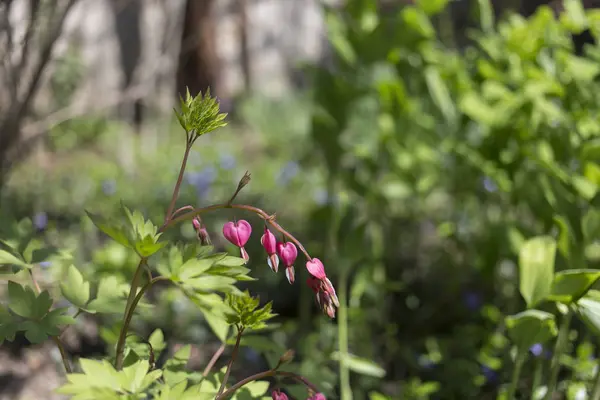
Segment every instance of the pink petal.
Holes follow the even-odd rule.
[[[278,256],[276,254],[272,254],[267,257],[267,262],[270,268],[276,273],[278,272],[279,260]]]
[[[322,279],[326,278],[324,267],[321,261],[317,258],[315,258],[311,259],[313,260],[307,261],[306,266],[307,269],[311,275],[318,279]]]
[[[239,247],[244,246],[248,241],[251,235],[252,229],[251,225],[246,221],[245,220],[241,220],[237,222],[237,232],[240,244]]]
[[[246,264],[249,260],[249,256],[247,252],[244,247],[240,247],[241,255],[245,262]]]
[[[249,223],[245,220],[241,220],[235,223],[233,222],[228,222],[224,225],[223,230],[223,234],[226,239],[236,246],[241,247],[245,245],[250,237],[252,229]]]
[[[339,301],[334,287],[331,282],[328,278],[324,278],[323,282],[325,283],[326,291],[330,296],[331,297],[333,302],[336,307],[339,307]]]
[[[265,231],[261,238],[261,243],[264,248],[269,255],[276,253],[276,239],[274,234],[269,230],[265,227]]]
[[[237,233],[236,225],[232,222],[227,222],[223,227],[223,234],[225,238],[233,244],[239,247],[241,246]]]
[[[279,254],[282,261],[286,267],[293,265],[297,257],[298,253],[297,249],[293,242],[289,242],[283,243],[279,242],[277,245],[277,250]]]
[[[192,221],[193,227],[197,230],[201,229],[200,228],[200,223],[197,218],[194,218]]]
[[[285,271],[287,279],[290,284],[293,284],[295,280],[295,271],[293,266],[289,266],[291,267],[287,267]]]

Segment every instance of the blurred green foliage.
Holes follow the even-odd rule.
[[[565,0],[565,12],[556,17],[549,7],[541,7],[529,19],[514,14],[496,22],[488,0],[476,1],[477,29],[470,30],[468,46],[456,48],[443,41],[438,30],[449,12],[446,1],[424,0],[383,13],[374,0],[348,0],[342,8],[325,8],[329,40],[334,50],[331,64],[306,66],[312,83],[308,92],[275,101],[255,96],[244,100],[237,120],[216,137],[209,136],[192,154],[182,190],[181,204],[204,205],[226,199],[245,170],[252,171],[253,183],[239,196],[276,213],[326,266],[343,305],[336,322],[319,317],[309,288],[287,285],[285,279],[256,264],[251,275],[259,280],[245,285],[273,302],[278,329],[249,337],[246,346],[262,354],[260,362],[249,356],[245,363],[276,365],[283,348],[296,347],[297,359],[285,367],[307,376],[331,398],[408,399],[493,399],[511,379],[519,340],[509,334],[517,318],[528,321],[533,310],[517,313],[540,301],[540,320],[558,313],[555,304],[541,301],[552,291],[552,278],[564,270],[598,269],[600,258],[600,195],[600,46],[593,43],[577,54],[571,37],[587,29],[597,38],[600,34],[600,10],[583,10],[579,1]],[[143,137],[130,140],[134,171],[124,171],[116,149],[127,129],[114,121],[83,120],[73,128],[74,120],[55,128],[95,138],[92,144],[52,145],[52,168],[43,172],[33,163],[22,165],[1,195],[6,222],[31,217],[39,239],[62,248],[77,249],[72,256],[88,282],[112,279],[114,286],[131,279],[136,262],[130,253],[117,245],[105,242],[82,215],[83,207],[105,213],[117,212],[120,200],[156,221],[162,220],[183,150],[173,121],[152,151],[141,151]],[[558,389],[570,400],[591,392],[598,372],[596,337],[592,297],[582,318],[592,329],[575,320],[561,362]],[[171,340],[206,344],[213,336],[208,317],[197,314],[184,297],[166,288],[153,303],[161,305],[153,311],[141,308],[137,329],[149,332],[160,327]],[[523,397],[543,398],[553,338],[543,337],[525,360],[517,388]],[[544,234],[556,243],[553,271],[523,282],[522,246],[529,239]],[[69,277],[70,258],[58,253],[45,273],[54,277]],[[229,246],[217,235],[228,211],[205,219],[217,247]],[[101,336],[110,345],[116,341],[115,320],[103,315]],[[173,234],[180,240],[194,239],[190,225]],[[259,245],[247,248],[252,259],[264,259]],[[600,289],[593,278],[585,289]],[[299,270],[297,280],[303,283],[307,274]],[[544,327],[556,334],[553,320]]]

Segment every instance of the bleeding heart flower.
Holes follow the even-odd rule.
[[[278,272],[279,259],[276,253],[276,239],[272,232],[265,226],[264,233],[261,238],[261,243],[265,249],[268,255],[267,262],[269,266],[274,272]]]
[[[323,263],[317,258],[313,258],[312,260],[307,261],[306,266],[307,269],[311,275],[318,279],[322,279],[326,277],[326,276]]]
[[[318,393],[313,396],[308,398],[307,400],[326,400],[326,396],[321,393]]]
[[[284,393],[282,393],[279,389],[272,391],[272,399],[275,400],[288,400],[288,396]]]
[[[326,277],[319,279],[311,275],[307,280],[308,285],[313,291],[315,293],[317,302],[322,311],[331,318],[335,318],[335,309],[340,305],[334,288],[330,280]]]
[[[277,251],[280,257],[286,268],[286,276],[290,284],[294,283],[295,279],[295,271],[293,265],[297,257],[298,253],[297,249],[294,243],[288,242],[284,243],[280,242],[277,245]]]
[[[229,222],[224,225],[223,230],[223,234],[225,238],[233,244],[240,248],[242,257],[247,263],[249,259],[249,256],[244,247],[248,241],[251,235],[252,230],[251,226],[246,220],[241,220],[236,222]]]

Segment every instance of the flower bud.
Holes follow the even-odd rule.
[[[279,362],[280,364],[284,364],[289,362],[293,360],[295,354],[294,350],[290,349],[289,349],[280,357]]]
[[[308,398],[307,400],[326,400],[326,396],[321,393],[318,393],[313,396]]]
[[[208,232],[205,227],[201,222],[200,218],[199,217],[195,217],[192,221],[193,226],[196,232],[196,234],[202,246],[212,245]]]
[[[265,226],[264,234],[261,238],[261,243],[265,249],[268,255],[267,262],[269,266],[274,272],[278,272],[279,259],[276,253],[276,239],[272,232]]]
[[[272,399],[275,400],[288,400],[288,396],[284,393],[282,393],[279,389],[272,391]]]
[[[223,234],[226,239],[236,246],[240,248],[242,258],[247,262],[249,260],[249,256],[244,247],[244,246],[248,241],[251,235],[252,230],[251,226],[246,220],[241,220],[236,222],[229,222],[224,225],[223,230]]]

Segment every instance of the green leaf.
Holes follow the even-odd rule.
[[[580,33],[587,28],[588,22],[585,10],[580,0],[564,0],[563,5],[565,12],[561,16],[561,20],[575,33]]]
[[[428,15],[434,15],[439,13],[444,10],[449,0],[416,0],[416,5]]]
[[[98,215],[96,215],[86,210],[87,215],[92,221],[96,227],[117,242],[124,246],[128,248],[133,248],[130,242],[129,237],[125,229],[121,223],[110,221]]]
[[[260,302],[258,297],[253,297],[246,291],[240,295],[227,294],[226,302],[233,311],[233,313],[227,316],[227,322],[232,325],[237,325],[247,329],[259,330],[264,328],[267,326],[266,321],[276,316],[276,314],[271,313],[272,306],[271,302],[267,303],[263,308],[258,308]]]
[[[554,315],[538,310],[531,309],[506,318],[506,326],[508,331],[508,335],[521,351],[526,351],[533,345],[537,343],[543,344],[557,335],[557,330]]]
[[[600,337],[600,291],[594,290],[590,290],[585,296],[577,301],[576,308],[578,315],[596,336]]]
[[[532,307],[549,295],[551,291],[554,272],[554,266],[556,249],[557,245],[553,238],[546,236],[541,236],[530,239],[523,244],[519,253],[520,281],[520,291],[522,295],[527,303],[528,307]]]
[[[47,314],[53,302],[48,291],[44,290],[35,298],[34,307],[31,318],[40,319]]]
[[[25,331],[25,336],[29,342],[33,344],[37,344],[42,343],[48,339],[48,336],[45,331],[44,327],[40,324],[33,321],[27,321],[22,324],[21,329]]]
[[[222,343],[226,343],[229,332],[229,325],[226,320],[224,315],[218,315],[212,312],[207,309],[202,309],[203,315],[213,332],[219,339]]]
[[[28,287],[24,287],[17,283],[12,281],[8,281],[9,308],[16,314],[25,318],[33,318],[35,314],[36,298],[34,291]]]
[[[237,391],[233,397],[234,400],[253,400],[257,399],[266,394],[269,388],[269,382],[263,381],[253,381],[248,384],[243,386],[240,390]]]
[[[17,266],[30,268],[30,266],[16,255],[9,252],[5,250],[0,250],[0,265],[15,265]]]
[[[588,243],[593,241],[600,240],[600,210],[590,208],[584,216],[582,222],[582,231],[585,239]]]
[[[438,70],[434,66],[425,67],[424,76],[429,92],[435,104],[441,111],[447,121],[454,121],[456,118],[456,110],[448,89],[440,75]],[[447,0],[443,0],[444,4]]]
[[[89,282],[84,281],[83,277],[79,271],[74,265],[70,265],[67,271],[67,275],[60,285],[61,291],[64,297],[74,305],[80,308],[85,308],[90,296],[90,286]]]
[[[191,345],[185,345],[178,350],[173,356],[173,357],[166,362],[163,370],[163,374],[165,381],[169,386],[173,386],[188,378],[190,374],[185,368],[191,354]]]
[[[491,33],[494,28],[494,20],[493,9],[490,0],[478,0],[478,7],[480,24],[483,32],[487,33]]]
[[[565,304],[569,304],[576,301],[585,294],[600,277],[600,270],[567,270],[558,272],[555,276],[551,293],[548,297],[548,300],[560,302]]]
[[[401,12],[402,18],[406,25],[413,31],[426,38],[430,38],[435,36],[435,30],[430,20],[426,14],[421,10],[415,7],[411,6],[405,6]]]
[[[216,261],[212,258],[205,258],[201,259],[191,259],[184,263],[179,269],[179,281],[187,281],[188,279],[196,277],[201,275],[209,269]]]
[[[378,378],[382,378],[386,375],[386,371],[378,365],[373,362],[373,361],[350,354],[348,354],[344,357],[340,352],[334,352],[331,356],[333,360],[339,361],[340,363],[345,362],[346,366],[351,370],[356,373],[363,375],[370,376]]]
[[[210,132],[216,129],[228,125],[225,121],[227,113],[220,113],[219,104],[216,98],[211,97],[209,88],[203,96],[201,92],[197,96],[193,97],[187,92],[185,100],[181,99],[181,113],[175,112],[178,119],[185,131],[200,136]]]
[[[208,293],[216,291],[229,291],[235,289],[232,285],[237,282],[235,278],[223,276],[214,276],[204,276],[196,278],[188,279],[184,284],[192,289],[197,292]]]

